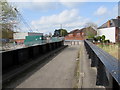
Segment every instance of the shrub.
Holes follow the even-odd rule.
[[[110,40],[105,40],[105,35],[100,36],[94,37],[94,41],[96,42],[100,41],[102,43],[110,43]]]
[[[110,40],[105,40],[104,43],[110,43]]]

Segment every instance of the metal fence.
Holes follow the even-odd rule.
[[[118,90],[120,89],[120,68],[119,64],[120,66],[120,61],[115,58],[104,51],[95,45],[90,42],[86,40],[84,42],[86,48],[87,54],[88,52],[89,57],[91,60],[91,67],[96,67],[97,69],[96,85],[105,86],[107,88],[116,89],[114,88],[119,88]]]

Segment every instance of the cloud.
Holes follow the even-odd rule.
[[[99,16],[102,15],[106,14],[107,12],[107,8],[103,6],[101,6],[101,8],[100,6],[94,14]]]
[[[20,9],[24,9],[36,11],[46,11],[58,9],[60,7],[71,8],[75,8],[79,6],[81,4],[77,2],[64,2],[63,0],[52,2],[48,2],[48,0],[45,2],[37,2],[36,0],[32,0],[28,1],[26,0],[26,2],[13,2],[15,3],[12,2],[16,7]]]
[[[106,7],[100,6],[104,8],[104,10],[103,11],[101,11],[102,9],[100,10],[100,7],[96,10],[96,12],[94,12],[94,16],[98,16],[95,18],[98,19],[94,22],[97,23],[98,25],[101,25],[106,22],[106,21],[115,18],[118,16],[118,5],[113,6],[112,8],[109,8],[110,7],[106,8]],[[99,11],[99,14],[97,13],[97,11]],[[101,14],[100,12],[102,12]],[[105,9],[106,8],[106,9]],[[103,11],[104,11],[104,12]]]
[[[63,28],[69,29],[69,30],[77,28],[83,27],[86,22],[90,20],[85,18],[84,18],[79,15],[79,11],[76,9],[72,9],[70,10],[65,10],[58,14],[56,14],[49,16],[42,16],[39,20],[33,21],[31,23],[33,26],[37,28],[41,31],[42,29],[42,32],[46,33],[47,32],[53,32],[55,29],[56,27],[58,29],[60,26],[61,23],[63,26]]]
[[[120,6],[116,5],[115,5],[110,13],[110,15],[114,16],[112,17],[118,17],[116,16],[120,15],[119,8]]]
[[[68,8],[75,8],[79,6],[81,4],[78,2],[65,2],[64,0],[60,0],[60,2],[59,3],[64,6]]]
[[[119,14],[118,12],[120,11],[118,10],[118,5],[116,4],[116,5],[114,5],[113,7],[110,8],[109,6],[107,10],[106,13],[103,14],[102,15],[97,15],[95,14],[96,12],[94,13],[94,18],[96,17],[96,20],[94,21],[99,26],[101,25],[107,21],[111,19],[113,19],[116,18]],[[97,10],[98,10],[98,9]],[[97,17],[96,16],[97,16]]]
[[[70,10],[65,10],[62,12],[58,14],[56,14],[49,16],[45,16],[41,17],[39,21],[37,21],[37,24],[39,22],[39,24],[51,24],[56,23],[57,24],[61,23],[65,24],[63,23],[73,22],[71,21],[76,20],[80,18],[80,16],[78,16],[78,10],[74,9]],[[32,23],[34,23],[33,21]],[[73,18],[74,18],[74,19],[73,20]]]
[[[53,10],[57,8],[58,3],[54,2],[41,2],[33,1],[34,0],[27,2],[9,2],[11,5],[16,7],[21,10],[25,9],[35,11],[39,12],[37,11],[44,11]]]
[[[60,8],[61,7],[74,8],[79,5],[78,2],[69,2],[65,0],[41,0],[43,1],[39,0],[19,0],[15,1],[11,0],[8,0],[9,3],[14,4],[14,6],[15,6],[20,9],[25,9],[37,11],[41,10],[39,11],[44,11],[52,9],[53,10],[57,8],[58,8],[58,4]]]

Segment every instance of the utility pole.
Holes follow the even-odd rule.
[[[62,24],[60,24],[60,28],[61,30],[59,32],[62,37]]]
[[[60,29],[62,29],[62,24],[60,24]]]

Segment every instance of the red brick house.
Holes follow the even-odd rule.
[[[86,27],[88,28],[83,28],[79,30],[79,29],[74,30],[69,33],[65,38],[65,40],[85,40],[87,35],[87,33],[88,31],[96,34],[97,36],[97,31],[95,30],[91,27]]]
[[[71,31],[65,38],[65,40],[84,40],[83,33],[78,29]]]

